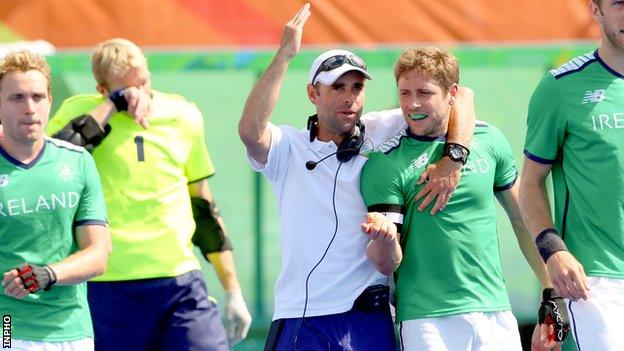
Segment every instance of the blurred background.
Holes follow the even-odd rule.
[[[153,89],[180,94],[197,103],[206,120],[206,142],[218,170],[210,182],[234,244],[237,268],[246,301],[254,318],[249,338],[236,346],[235,350],[261,350],[273,310],[273,288],[280,266],[277,211],[269,184],[249,168],[236,128],[247,94],[274,54],[284,25],[306,1],[296,0],[0,0],[0,54],[24,46],[47,56],[53,71],[53,112],[63,100],[73,94],[95,91],[95,82],[90,72],[89,53],[92,46],[105,39],[123,37],[133,41],[145,50],[153,76]],[[369,0],[349,1],[313,0],[312,14],[304,30],[302,53],[291,63],[278,105],[272,117],[273,122],[304,127],[306,118],[314,112],[305,92],[309,65],[318,54],[326,49],[339,47],[353,50],[365,59],[374,78],[367,86],[366,111],[398,107],[392,70],[395,60],[404,48],[434,45],[451,50],[461,61],[461,83],[475,90],[477,118],[498,126],[510,141],[521,168],[527,106],[533,88],[546,72],[577,55],[594,50],[598,46],[599,30],[589,15],[588,0]],[[499,209],[499,238],[508,290],[523,335],[530,335],[536,316],[540,288],[522,255],[503,211]],[[223,293],[211,267],[202,260],[210,292],[221,301]]]

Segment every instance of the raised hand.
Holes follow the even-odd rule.
[[[141,89],[134,87],[129,87],[124,89],[124,96],[128,104],[128,109],[127,111],[130,116],[133,117],[134,121],[145,129],[147,129],[149,126],[148,118],[151,111],[151,97],[145,92]]]
[[[282,35],[280,45],[278,52],[280,52],[289,59],[295,56],[300,51],[303,28],[307,20],[311,13],[310,8],[310,4],[306,3],[285,26]]]

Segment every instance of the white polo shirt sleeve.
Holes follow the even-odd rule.
[[[291,148],[288,136],[289,135],[282,130],[283,127],[278,127],[269,122],[267,126],[271,129],[271,143],[269,148],[269,152],[266,164],[263,164],[254,159],[248,152],[247,154],[248,162],[253,170],[264,174],[271,183],[275,183],[279,181],[286,172],[287,164],[291,152]]]
[[[367,112],[361,119],[366,128],[365,134],[368,140],[369,138],[373,144],[373,149],[377,149],[383,142],[391,138],[400,132],[406,129],[407,125],[403,117],[401,109],[397,108],[397,109]]]

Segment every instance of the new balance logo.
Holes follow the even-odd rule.
[[[600,102],[601,101],[606,97],[606,90],[604,89],[598,89],[593,91],[589,90],[585,92],[585,94],[581,103],[583,104]]]
[[[428,164],[429,160],[428,155],[427,153],[422,153],[418,158],[413,160],[410,165],[411,171],[414,172],[425,165]]]

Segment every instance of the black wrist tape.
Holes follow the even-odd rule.
[[[567,248],[564,242],[558,234],[558,232],[553,228],[549,228],[544,230],[537,236],[535,240],[538,251],[544,262],[546,262],[550,256],[556,252],[561,251],[567,251]]]
[[[128,104],[124,94],[124,90],[123,88],[114,91],[109,94],[109,98],[113,104],[114,104],[117,111],[117,112],[126,111],[127,111],[128,107]]]

